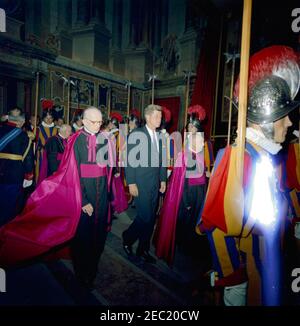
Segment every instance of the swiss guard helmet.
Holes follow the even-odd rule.
[[[200,105],[196,104],[197,105],[190,106],[188,109],[188,124],[192,123],[191,124],[196,127],[198,132],[203,132],[203,127],[202,122],[205,118],[206,116],[206,112],[204,108]]]
[[[249,99],[248,110],[248,114],[247,119],[251,122],[258,124],[264,124],[276,121],[284,117],[295,108],[299,106],[300,102],[298,101],[293,101],[291,98],[290,89],[287,83],[283,78],[273,75],[265,78],[257,83],[254,87],[250,95]]]
[[[169,126],[170,120],[171,122],[172,116],[171,111],[166,107],[165,106],[161,106],[162,110],[162,116],[161,125],[161,129],[165,129]]]
[[[300,77],[299,58],[294,50],[285,46],[273,46],[264,49],[258,52],[251,57],[249,61],[249,72],[248,93],[249,97],[247,115],[247,120],[261,126],[264,133],[267,138],[272,138],[273,132],[273,122],[285,117],[290,112],[300,105],[300,101],[294,101],[300,86]],[[239,80],[237,80],[234,93],[235,101],[238,102],[239,86]]]
[[[132,123],[136,126],[134,127],[139,127],[140,123],[140,113],[138,109],[133,108],[133,109],[130,110],[130,112],[129,116],[125,118],[125,120],[128,124],[131,123]]]
[[[123,118],[122,115],[116,112],[112,112],[110,116],[110,122],[114,125],[115,125],[116,128],[119,128],[119,124],[122,123]]]

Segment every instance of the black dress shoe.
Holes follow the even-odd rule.
[[[139,257],[147,263],[154,264],[156,263],[156,259],[152,256],[149,254],[150,253],[146,251],[141,254],[137,254],[138,258]]]
[[[94,281],[86,278],[82,278],[78,279],[79,283],[81,286],[82,287],[90,291],[94,290],[95,288]]]
[[[131,245],[127,245],[123,243],[123,248],[125,252],[129,257],[133,255],[132,247]]]
[[[93,291],[95,289],[95,285],[93,280],[87,280],[86,283],[85,287],[86,285],[86,287],[89,291]]]

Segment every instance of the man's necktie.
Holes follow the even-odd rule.
[[[158,153],[159,151],[158,144],[155,131],[153,131],[152,141],[155,149]]]

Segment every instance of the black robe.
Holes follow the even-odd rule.
[[[93,177],[86,178],[81,176],[81,165],[89,164],[92,165],[97,165],[96,160],[93,162],[89,162],[88,157],[88,142],[89,134],[83,131],[78,137],[74,145],[74,151],[77,163],[80,180],[82,195],[82,207],[88,204],[92,205],[94,210],[92,216],[82,212],[77,230],[71,245],[74,268],[77,278],[84,283],[91,283],[95,279],[97,272],[97,268],[100,257],[103,251],[107,235],[109,221],[108,220],[108,204],[109,206],[108,183],[107,176]],[[96,147],[99,149],[100,145]]]
[[[196,234],[195,229],[203,203],[205,198],[206,188],[206,184],[194,185],[190,185],[188,175],[191,176],[191,174],[196,174],[200,173],[198,164],[191,164],[196,162],[195,153],[189,153],[193,156],[188,155],[188,163],[186,169],[186,175],[184,184],[184,188],[181,202],[179,208],[176,227],[176,244],[182,248],[186,253],[190,255],[195,256],[199,255],[199,248],[203,247],[198,245],[204,241]]]
[[[47,153],[48,167],[47,176],[49,176],[53,174],[58,169],[61,159],[59,154],[61,154],[62,155],[65,149],[66,144],[66,140],[61,137],[61,136],[57,135],[56,136],[50,137],[45,146],[46,151]]]

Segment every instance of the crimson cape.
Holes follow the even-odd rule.
[[[10,222],[0,228],[0,266],[7,266],[22,262],[48,252],[51,249],[65,243],[71,239],[75,234],[81,213],[81,206],[82,200],[80,182],[77,165],[73,148],[75,142],[80,132],[70,137],[61,161],[58,171],[48,178],[42,181],[27,201],[25,208],[22,213]],[[111,169],[109,169],[108,183],[110,186],[111,174]]]

